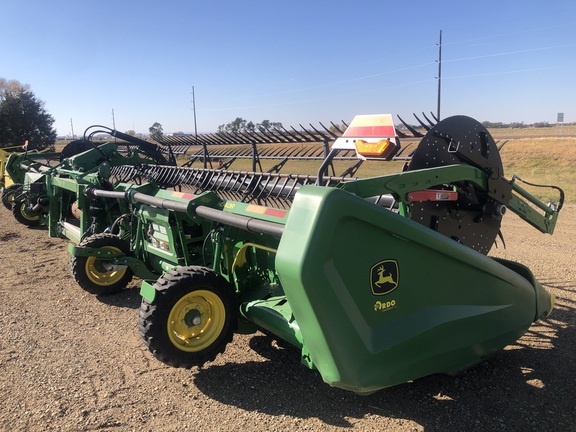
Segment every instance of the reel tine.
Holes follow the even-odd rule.
[[[330,123],[331,123],[333,127],[337,130],[340,135],[341,135],[345,132],[341,130],[339,126],[335,124],[331,121]]]
[[[428,123],[429,123],[430,127],[434,127],[435,126],[437,122],[433,122],[428,118],[424,112],[422,112],[422,114]]]
[[[412,133],[414,137],[423,137],[424,135],[419,132],[407,123],[398,115],[397,116],[404,126]]]
[[[498,232],[498,236],[502,242],[504,249],[506,249],[506,246],[502,231],[500,229]],[[495,240],[495,244],[497,247],[497,244]]]
[[[509,140],[506,140],[496,148],[498,148],[498,151],[500,151],[505,144],[509,142]],[[498,140],[497,145],[499,142]]]
[[[429,131],[431,129],[430,126],[426,125],[414,112],[413,115],[421,126],[427,131]]]

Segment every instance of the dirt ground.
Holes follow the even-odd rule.
[[[137,284],[117,296],[97,298],[78,288],[68,272],[69,258],[64,240],[49,238],[45,230],[19,226],[6,209],[0,208],[0,261],[3,265],[0,289],[0,429],[7,431],[69,431],[92,430],[107,431],[246,430],[283,431],[287,430],[436,431],[576,431],[575,315],[576,301],[576,205],[562,209],[555,236],[542,235],[508,212],[503,228],[507,249],[493,249],[492,254],[526,263],[542,283],[557,296],[557,307],[549,318],[532,326],[529,332],[515,344],[456,377],[431,376],[362,397],[324,384],[319,375],[301,365],[297,353],[282,349],[263,335],[237,335],[224,353],[201,369],[186,370],[167,367],[149,355],[136,328],[140,298]]]

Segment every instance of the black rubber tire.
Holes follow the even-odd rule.
[[[30,213],[28,210],[29,203],[26,201],[13,201],[12,212],[15,219],[20,223],[24,225],[34,227],[40,225],[40,214]]]
[[[79,256],[73,256],[70,262],[70,266],[72,275],[77,284],[86,291],[92,294],[99,295],[111,295],[119,292],[129,284],[133,276],[133,272],[129,267],[118,271],[119,273],[107,271],[102,265],[107,262],[104,260],[98,260],[93,257]],[[128,242],[115,235],[107,233],[100,233],[88,237],[79,243],[79,247],[100,248],[112,248],[120,251],[126,254],[130,254],[130,247]]]
[[[156,296],[153,304],[143,297],[139,313],[138,329],[148,349],[161,362],[174,367],[189,368],[202,365],[211,360],[224,351],[227,344],[231,341],[238,326],[238,309],[236,297],[231,286],[222,276],[208,268],[191,266],[178,268],[160,277],[155,284]],[[183,336],[176,333],[177,330],[183,330],[186,325],[192,334],[186,349]],[[190,313],[203,311],[201,323],[191,323]],[[182,326],[178,320],[169,321],[175,317],[182,318]],[[179,346],[174,342],[175,338],[183,341]],[[185,308],[186,315],[179,315],[178,311],[182,312]]]
[[[19,189],[23,186],[20,184],[14,184],[4,189],[4,191],[2,195],[2,203],[8,210],[12,210],[13,204],[15,197],[19,192]]]

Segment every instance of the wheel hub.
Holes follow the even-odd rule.
[[[187,311],[183,321],[188,327],[189,329],[194,326],[200,326],[202,323],[202,316],[203,314],[197,309],[192,309]]]

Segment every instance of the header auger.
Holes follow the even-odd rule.
[[[537,320],[550,313],[555,300],[523,265],[487,256],[508,209],[544,233],[553,233],[563,198],[561,194],[558,205],[548,206],[505,177],[497,146],[487,130],[475,120],[462,116],[451,117],[431,125],[401,173],[363,179],[328,176],[328,166],[343,151],[362,159],[390,160],[403,151],[389,115],[357,117],[333,144],[316,176],[147,165],[115,168],[114,175],[124,180],[107,189],[92,185],[81,191],[87,203],[96,200],[119,203],[128,212],[122,216],[133,223],[125,240],[106,232],[84,238],[78,245],[70,245],[74,277],[82,287],[95,294],[109,294],[123,288],[134,274],[142,280],[138,328],[151,354],[168,365],[188,368],[201,365],[223,352],[235,332],[251,333],[260,330],[298,348],[303,364],[317,370],[328,384],[362,394],[435,373],[454,374],[515,341]]]

